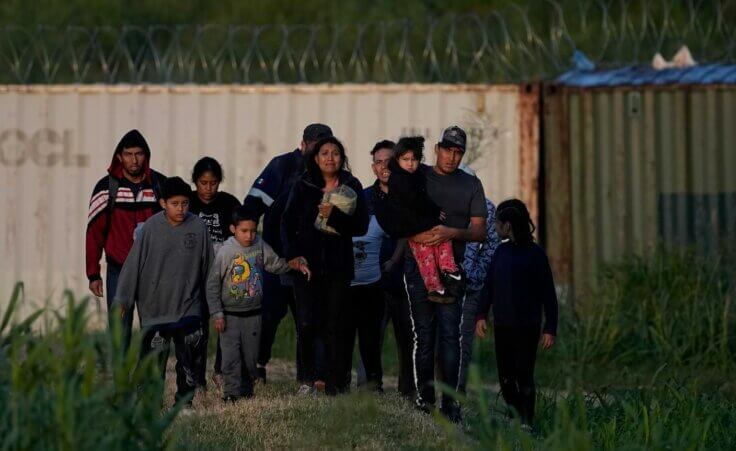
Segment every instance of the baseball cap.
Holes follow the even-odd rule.
[[[460,127],[456,126],[450,126],[444,130],[441,140],[438,144],[439,146],[447,149],[455,147],[462,149],[464,153],[466,146],[466,133]]]
[[[330,127],[324,124],[318,123],[314,123],[309,125],[304,129],[303,136],[303,140],[306,142],[311,142],[318,141],[324,138],[331,137],[334,135]]]

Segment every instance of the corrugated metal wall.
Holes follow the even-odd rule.
[[[661,244],[692,246],[711,256],[736,244],[736,145],[736,86],[682,86],[667,88],[629,88],[583,89],[547,86],[544,99],[546,240],[558,281],[584,290],[590,286],[601,263],[617,261],[628,255],[644,255]]]
[[[80,294],[88,292],[84,269],[84,237],[89,197],[94,184],[105,173],[117,141],[127,129],[140,128],[152,147],[152,166],[166,174],[187,177],[195,161],[206,154],[215,157],[224,165],[226,179],[221,188],[242,198],[261,169],[274,155],[297,148],[304,125],[317,121],[328,123],[345,143],[353,170],[365,185],[372,182],[369,151],[377,140],[415,133],[426,135],[428,145],[437,141],[443,127],[452,124],[467,126],[481,156],[472,164],[485,186],[487,195],[497,202],[511,196],[521,196],[536,206],[538,118],[536,88],[523,86],[453,85],[356,85],[326,86],[0,86],[0,181],[3,218],[0,222],[1,249],[0,272],[0,306],[6,303],[15,280],[25,280],[30,300],[41,303],[50,296],[56,305],[65,286]]]

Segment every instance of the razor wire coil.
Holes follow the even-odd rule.
[[[649,63],[656,51],[668,56],[686,44],[698,62],[733,63],[736,59],[736,6],[726,0],[686,0],[686,8],[674,9],[672,0],[633,3],[623,0],[542,0],[532,8],[515,6],[485,15],[468,14],[393,20],[370,23],[323,25],[210,25],[62,27],[40,26],[29,28],[17,26],[0,26],[0,84],[88,84],[92,83],[217,84],[348,83],[515,83],[552,78],[571,67],[571,57],[577,49],[594,61],[607,66]]]

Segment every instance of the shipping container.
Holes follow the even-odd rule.
[[[124,132],[136,127],[146,136],[152,150],[152,167],[168,175],[179,175],[188,180],[194,163],[205,154],[217,158],[224,166],[226,176],[221,188],[242,199],[258,174],[272,157],[298,147],[304,126],[312,122],[326,122],[346,145],[351,167],[365,186],[373,182],[369,152],[376,141],[415,133],[426,136],[430,163],[433,159],[431,150],[444,127],[457,123],[469,132],[469,150],[465,156],[484,184],[487,196],[496,202],[512,196],[520,196],[536,210],[537,200],[539,119],[538,114],[539,91],[535,86],[446,85],[162,86],[143,85],[77,86],[13,86],[0,86],[0,181],[3,216],[0,226],[2,236],[0,268],[0,305],[6,304],[15,281],[25,281],[29,308],[51,301],[51,306],[59,306],[63,289],[68,288],[79,295],[88,293],[83,260],[88,203],[93,186],[106,172],[116,144]]]
[[[560,77],[566,84],[550,84],[544,88],[543,104],[544,144],[543,148],[545,241],[557,282],[581,295],[593,288],[601,265],[621,261],[630,256],[644,256],[661,247],[691,248],[704,255],[715,257],[736,246],[736,124],[736,85],[719,83],[712,78],[720,72],[732,75],[734,70],[693,68],[655,72],[650,70],[604,72],[576,78],[585,82],[583,87],[570,76]],[[648,84],[641,86],[633,81],[644,79]],[[704,74],[698,84],[694,74]]]

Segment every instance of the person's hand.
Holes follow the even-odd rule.
[[[542,345],[543,349],[549,349],[553,347],[555,342],[555,336],[551,334],[545,333],[544,333],[542,337]]]
[[[475,330],[476,337],[483,338],[486,336],[487,326],[487,321],[484,319],[479,319],[481,320],[477,320]]]
[[[450,228],[443,225],[437,225],[430,230],[432,237],[430,240],[424,243],[429,246],[436,246],[445,242],[449,241],[453,239],[455,235],[455,229]]]
[[[410,241],[421,244],[426,244],[433,239],[434,239],[434,234],[431,229],[420,233],[409,238],[411,240]]]
[[[302,274],[306,276],[308,282],[309,280],[310,282],[312,273],[305,261],[304,263],[300,264],[299,268],[298,269]]]
[[[327,219],[329,218],[331,213],[334,206],[332,204],[328,203],[322,203],[318,206],[319,212],[319,214],[322,218]]]
[[[103,297],[103,283],[100,279],[89,282],[89,288],[93,295],[97,297]]]
[[[312,274],[309,268],[307,260],[302,256],[293,259],[288,262],[289,267],[300,272],[307,277],[307,281],[311,280],[311,276]]]
[[[214,326],[215,330],[219,333],[223,333],[225,330],[226,325],[224,317],[222,317],[214,319]]]
[[[394,266],[394,262],[392,260],[388,260],[382,264],[382,272],[385,273],[390,273],[392,270]]]

